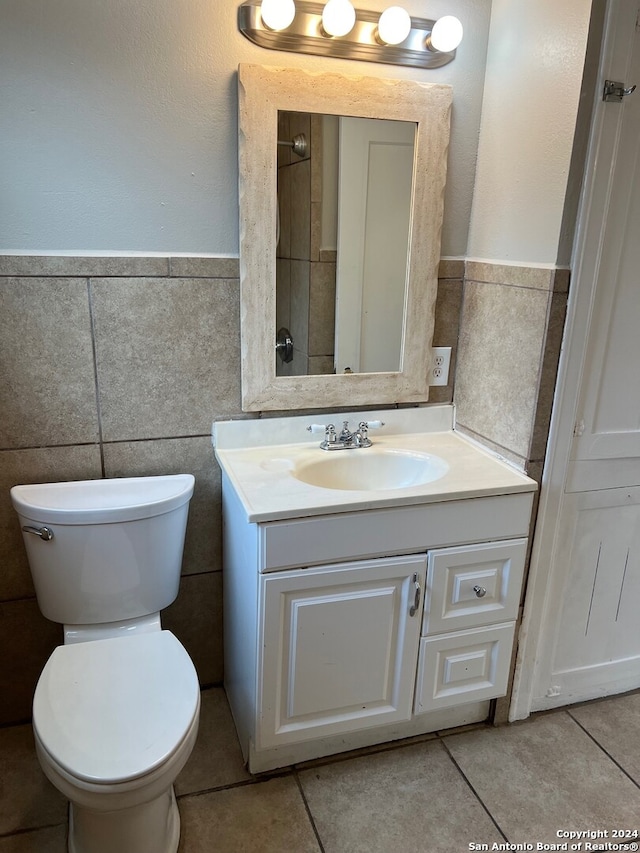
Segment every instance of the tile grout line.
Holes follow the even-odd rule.
[[[16,836],[20,836],[44,830],[53,829],[60,827],[68,827],[68,820],[64,820],[57,823],[46,824],[41,826],[29,827],[16,829],[7,833],[0,833],[0,840],[5,840]]]
[[[454,766],[457,770],[493,824],[504,840],[507,844],[509,840],[492,814],[466,775],[453,756],[446,742],[446,738],[439,738],[442,745]]]
[[[576,724],[596,745],[607,757],[611,762],[615,764],[622,773],[638,788],[640,788],[640,782],[630,775],[630,774],[598,741],[585,727],[579,720],[575,718],[569,709],[565,709],[565,712]]]
[[[300,794],[303,801],[306,812],[315,836],[318,844],[320,853],[325,853],[325,849],[320,836],[319,832],[312,814],[305,794],[301,783],[297,769],[293,769],[293,777],[297,785]]]

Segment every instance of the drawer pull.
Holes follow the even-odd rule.
[[[473,590],[478,598],[481,598],[485,596],[487,591],[485,588],[478,585],[473,586]]]
[[[421,595],[421,588],[418,579],[418,574],[414,572],[413,577],[413,582],[415,585],[415,593],[414,602],[410,609],[410,616],[413,617],[416,613],[419,607]]]

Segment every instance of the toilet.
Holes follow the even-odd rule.
[[[176,853],[181,826],[173,784],[193,749],[198,729],[200,698],[198,678],[191,659],[174,634],[161,628],[160,611],[174,601],[178,592],[188,509],[195,478],[187,474],[13,486],[10,499],[18,513],[40,610],[45,617],[64,625],[64,645],[55,648],[39,679],[33,700],[33,725],[37,756],[47,778],[70,800],[69,849],[72,853]]]

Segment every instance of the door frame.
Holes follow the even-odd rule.
[[[600,261],[609,210],[611,183],[623,115],[621,105],[603,102],[601,94],[604,79],[625,80],[635,37],[635,28],[623,27],[624,14],[618,1],[608,0],[588,146],[571,263],[572,275],[564,334],[540,493],[540,501],[533,541],[532,553],[509,712],[509,721],[527,718],[533,709],[538,673],[550,672],[555,630],[561,614],[561,602],[549,595],[567,575],[569,566],[556,565],[555,557],[561,535],[560,518],[577,414],[600,267]],[[626,0],[632,4],[638,9],[638,0]]]

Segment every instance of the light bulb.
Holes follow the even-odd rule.
[[[406,39],[411,29],[411,19],[408,13],[404,8],[397,6],[391,6],[384,11],[380,17],[377,27],[377,36],[380,41],[390,45],[395,45],[400,43]]]
[[[445,16],[440,18],[435,22],[430,35],[427,40],[427,47],[432,50],[440,52],[450,52],[456,49],[462,41],[463,33],[463,28],[461,23],[455,16]]]
[[[355,9],[349,0],[328,0],[323,10],[322,17],[322,27],[324,32],[329,36],[341,37],[345,35],[351,31],[355,23],[356,17]]]
[[[286,29],[292,22],[295,16],[295,5],[294,0],[262,0],[261,7],[261,14],[262,22],[270,29],[276,31]]]

